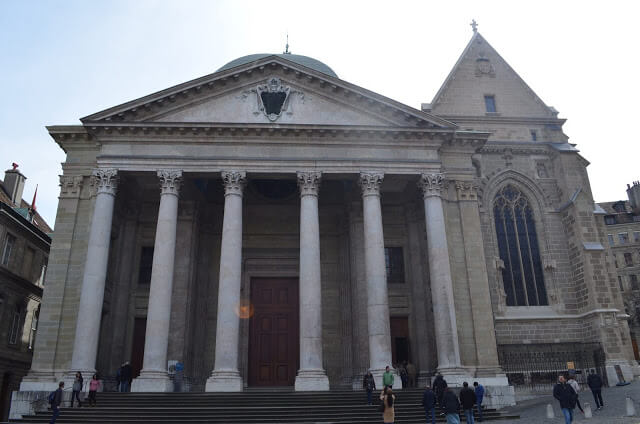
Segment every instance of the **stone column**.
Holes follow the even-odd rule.
[[[236,171],[222,171],[222,177],[225,189],[225,200],[220,260],[220,268],[218,298],[218,309],[216,333],[215,362],[213,371],[206,384],[205,390],[209,392],[214,391],[243,391],[243,382],[238,370],[239,318],[236,311],[240,301],[242,253],[242,210],[243,190],[246,183],[246,173]]]
[[[370,368],[375,379],[377,387],[382,387],[382,374],[387,366],[392,366],[392,356],[390,330],[390,324],[386,275],[383,228],[380,195],[380,187],[385,176],[381,173],[361,173],[360,178],[363,200],[364,242],[365,258],[365,272],[367,283],[367,313],[369,348],[369,358]],[[399,376],[394,383],[394,388],[402,388]]]
[[[312,391],[329,390],[329,382],[323,367],[322,318],[321,268],[318,199],[318,194],[321,178],[321,172],[298,172],[297,177],[301,195],[300,218],[300,271],[299,292],[300,314],[300,368],[296,377],[295,386],[295,391]]]
[[[464,376],[468,373],[461,368],[451,271],[446,231],[441,194],[444,183],[444,175],[440,173],[422,174],[419,185],[423,192],[427,238],[427,248],[431,288],[438,363],[438,371],[451,376],[455,381],[455,376]]]
[[[76,331],[71,366],[68,376],[73,376],[78,370],[88,379],[95,371],[95,365],[97,354],[103,305],[105,282],[107,271],[113,212],[118,179],[116,169],[95,169],[92,175],[92,181],[96,191],[96,197],[92,222],[89,234],[89,238],[76,326]]]
[[[161,192],[155,239],[146,328],[143,367],[139,377],[132,382],[132,392],[163,392],[172,391],[173,387],[167,373],[167,351],[171,309],[174,269],[176,234],[178,210],[178,196],[183,172],[179,170],[159,170],[157,174],[160,180]]]

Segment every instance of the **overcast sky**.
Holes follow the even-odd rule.
[[[37,209],[53,227],[59,190],[58,178],[65,155],[45,131],[45,125],[78,124],[81,117],[210,73],[234,58],[253,53],[282,53],[288,31],[291,52],[316,58],[331,66],[340,78],[419,109],[422,102],[430,102],[473,34],[469,24],[474,17],[479,24],[479,31],[542,99],[568,120],[563,129],[591,163],[588,169],[596,202],[625,199],[626,184],[639,179],[638,158],[640,137],[628,127],[639,119],[640,80],[639,75],[638,18],[640,2],[540,1],[383,1],[194,1],[109,0],[91,1],[0,1],[0,167],[9,168],[12,162],[20,163],[20,170],[28,177],[24,198],[30,201],[35,187],[39,183]]]

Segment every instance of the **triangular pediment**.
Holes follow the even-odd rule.
[[[456,128],[454,123],[410,107],[337,78],[276,56],[269,56],[260,60],[215,73],[97,113],[83,118],[82,123],[118,124],[123,122],[177,124],[251,124],[361,126],[407,127],[428,128]]]

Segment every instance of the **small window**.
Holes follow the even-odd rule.
[[[624,253],[625,266],[628,267],[633,266],[633,262],[632,255],[631,253]]]
[[[531,136],[531,140],[533,141],[537,141],[537,132],[535,130],[531,130],[530,132]]]
[[[634,243],[636,243],[640,242],[640,231],[634,231],[633,234],[633,239]]]
[[[402,247],[388,247],[384,249],[385,251],[385,260],[387,279],[387,283],[404,283],[404,264],[403,251]]]
[[[608,234],[608,241],[610,246],[613,246],[614,244],[614,238],[612,234]]]
[[[21,311],[20,307],[17,306],[13,313],[12,322],[9,335],[9,345],[16,345],[18,340],[20,331]]]
[[[633,274],[634,275],[630,275],[630,284],[631,290],[638,291],[640,288],[638,284],[638,280],[637,275]]]
[[[28,281],[32,282],[33,268],[33,263],[36,253],[34,249],[30,247],[26,247],[23,259],[23,275]]]
[[[626,244],[629,242],[629,238],[628,233],[619,233],[618,235],[620,243],[621,244]]]
[[[495,97],[492,95],[486,95],[484,96],[486,111],[488,113],[496,113],[497,109],[496,108]]]
[[[154,247],[146,246],[141,249],[140,263],[138,285],[149,285],[151,281]]]
[[[2,257],[2,261],[1,264],[5,266],[8,266],[14,246],[16,241],[16,237],[8,233],[7,234],[5,240]]]
[[[624,292],[624,288],[622,280],[622,277],[620,276],[618,276],[618,281],[621,292]]]
[[[605,224],[608,225],[615,225],[616,223],[616,219],[614,215],[608,215],[604,217],[605,221]]]

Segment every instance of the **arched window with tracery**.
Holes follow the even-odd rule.
[[[548,305],[538,241],[532,208],[526,196],[515,186],[508,184],[499,190],[493,202],[493,210],[500,258],[504,263],[502,273],[507,306],[527,306]]]

